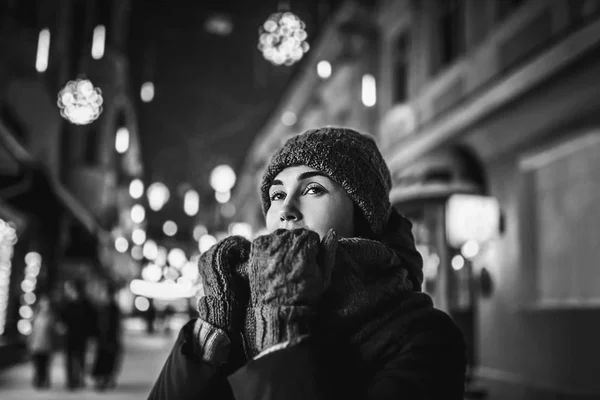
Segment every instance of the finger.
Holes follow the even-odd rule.
[[[203,286],[203,292],[210,292],[214,274],[212,270],[212,257],[207,256],[203,257],[201,256],[198,261],[198,265],[197,266],[199,274],[200,280]]]

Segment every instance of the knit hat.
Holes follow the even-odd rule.
[[[324,127],[309,130],[288,140],[284,145],[272,158],[262,179],[261,192],[263,211],[265,215],[270,207],[269,189],[274,178],[284,169],[292,166],[305,165],[326,174],[343,188],[361,211],[373,233],[378,237],[382,234],[391,210],[389,196],[392,184],[389,170],[373,138],[350,129],[333,127]]]

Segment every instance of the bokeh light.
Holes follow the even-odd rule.
[[[118,252],[123,253],[124,253],[128,250],[129,246],[128,240],[123,237],[117,237],[115,240],[115,248]]]
[[[211,171],[210,178],[210,184],[213,189],[217,192],[222,192],[220,193],[228,192],[232,189],[235,184],[236,180],[236,175],[233,169],[229,165],[223,164],[217,166]]]
[[[148,299],[144,297],[139,296],[135,298],[134,303],[135,306],[139,311],[144,312],[148,310],[150,306],[149,300]]]
[[[310,47],[306,41],[307,35],[304,22],[294,14],[290,12],[278,12],[271,15],[259,29],[259,41],[258,48],[262,53],[264,58],[275,65],[283,65],[290,66],[301,59]]]
[[[143,206],[139,204],[136,204],[132,206],[131,211],[131,220],[135,223],[140,223],[144,221],[145,217],[145,210]]]
[[[157,265],[153,263],[150,263],[144,267],[141,272],[141,275],[144,280],[151,282],[159,282],[162,276],[162,268]]]
[[[131,197],[135,199],[138,199],[142,197],[144,192],[144,187],[143,182],[139,179],[136,178],[131,181],[129,188],[129,192]]]
[[[332,72],[332,68],[331,64],[327,61],[325,60],[321,60],[317,65],[317,73],[320,78],[325,79],[329,78],[331,76]]]
[[[187,257],[185,253],[182,249],[178,248],[172,248],[168,253],[168,257],[167,259],[169,264],[174,267],[179,269],[183,267],[187,260]]]
[[[31,334],[32,330],[32,325],[30,321],[25,319],[22,319],[17,322],[17,328],[19,332],[23,335],[27,335]]]
[[[143,259],[143,247],[140,245],[135,245],[137,246],[133,246],[131,250],[131,255],[133,259],[139,261]]]
[[[170,193],[167,187],[163,183],[159,182],[154,182],[148,187],[147,192],[148,202],[151,209],[155,211],[159,211],[168,201],[170,197]]]
[[[139,246],[143,245],[146,240],[146,233],[143,229],[137,228],[133,230],[132,235],[132,240],[135,244]]]
[[[151,240],[148,240],[144,243],[143,248],[143,256],[149,260],[155,260],[157,256],[158,252],[158,247],[155,241]]]
[[[96,120],[102,112],[102,105],[103,103],[102,92],[99,88],[95,88],[89,80],[85,79],[78,79],[73,81],[69,81],[59,93],[57,103],[60,109],[60,113],[62,117],[77,125],[86,125]]]
[[[142,84],[140,92],[140,96],[143,102],[148,102],[152,101],[155,95],[155,91],[154,84],[151,82],[144,82],[146,83]]]
[[[209,234],[204,234],[199,240],[199,250],[202,254],[215,244],[217,243],[217,239],[213,236]]]
[[[174,221],[168,220],[163,224],[163,233],[168,236],[172,236],[176,235],[178,229],[177,225]]]

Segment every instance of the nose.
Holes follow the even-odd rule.
[[[302,219],[302,216],[300,212],[294,205],[289,202],[285,204],[284,205],[280,211],[280,221],[283,222],[294,222],[298,221]]]

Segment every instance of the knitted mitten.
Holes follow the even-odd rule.
[[[199,261],[199,273],[202,279],[205,295],[199,299],[197,304],[199,317],[213,326],[222,330],[228,335],[233,347],[233,353],[239,352],[242,347],[241,340],[241,334],[243,330],[245,313],[249,298],[249,292],[248,283],[236,273],[236,268],[248,260],[250,247],[250,242],[241,236],[232,236],[223,240],[201,255]]]
[[[256,238],[252,243],[248,268],[248,276],[251,293],[251,299],[246,322],[246,334],[251,338],[247,341],[250,348],[250,354],[254,356],[273,345],[293,340],[310,333],[318,302],[329,283],[337,239],[333,229],[328,233],[321,244],[317,233],[303,229],[289,230],[279,229],[270,234]]]

